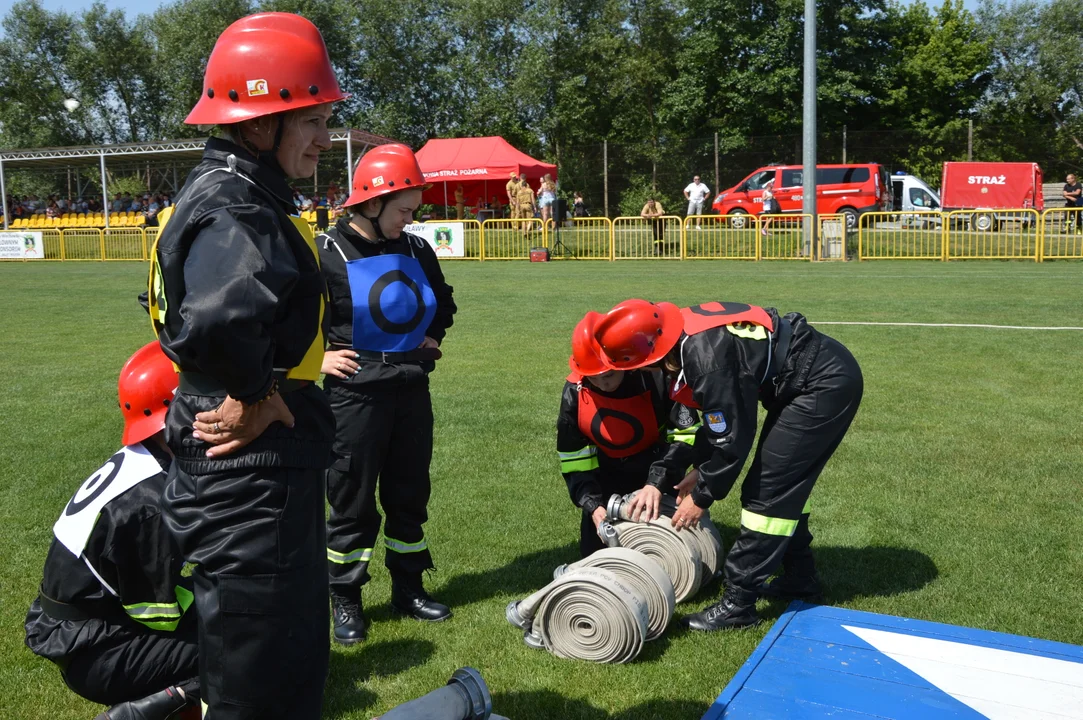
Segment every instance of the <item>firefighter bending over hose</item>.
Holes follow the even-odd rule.
[[[692,460],[692,446],[699,423],[696,412],[669,399],[661,369],[625,371],[610,363],[596,343],[596,335],[622,332],[622,328],[609,327],[618,314],[603,315],[591,311],[574,327],[569,375],[563,389],[557,425],[557,449],[563,474],[572,502],[583,510],[580,534],[580,551],[583,558],[605,546],[596,531],[606,516],[606,503],[612,494],[623,495],[643,489],[651,502],[642,508],[657,515],[661,493],[675,495],[677,483]],[[646,301],[631,300],[621,306],[642,306],[654,310]],[[663,302],[657,307],[679,315],[677,307]],[[657,350],[650,356],[652,364],[666,354]],[[667,328],[679,338],[679,323]]]
[[[720,601],[683,620],[692,630],[709,631],[757,624],[756,601],[760,595],[816,600],[822,594],[810,546],[812,536],[809,528],[810,496],[816,480],[842,440],[858,410],[863,391],[863,378],[856,359],[841,343],[817,331],[798,312],[780,316],[776,310],[729,302],[710,302],[673,313],[645,311],[622,302],[609,313],[618,317],[604,327],[625,327],[626,333],[597,332],[595,338],[609,362],[629,370],[652,365],[662,343],[663,365],[672,378],[674,399],[702,411],[702,423],[695,445],[698,481],[671,519],[677,529],[697,524],[706,508],[727,495],[740,474],[755,439],[758,403],[762,403],[767,413],[753,461],[742,485],[741,528],[724,566],[726,588]],[[780,568],[784,573],[771,583],[765,582]],[[642,493],[632,503],[646,503]]]

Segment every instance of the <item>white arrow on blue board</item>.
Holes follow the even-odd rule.
[[[843,625],[845,629],[953,697],[991,720],[1083,720],[1083,663],[912,635]]]

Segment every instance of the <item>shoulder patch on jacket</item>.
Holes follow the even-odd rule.
[[[723,414],[721,411],[709,411],[704,413],[704,420],[707,425],[709,430],[717,434],[724,434],[727,430],[728,426]]]

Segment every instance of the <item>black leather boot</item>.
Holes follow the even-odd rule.
[[[198,704],[198,698],[189,698],[182,695],[176,687],[170,687],[162,691],[140,699],[115,705],[97,716],[94,720],[172,720],[180,717],[185,710]]]
[[[367,636],[368,622],[363,610],[360,593],[359,591],[355,597],[347,597],[333,593],[331,595],[334,630],[333,636],[336,643],[347,645],[359,643],[365,640]]]
[[[721,600],[700,612],[685,617],[681,623],[690,629],[697,631],[713,631],[753,626],[760,622],[755,608],[756,594],[727,587]]]
[[[760,594],[765,597],[776,599],[795,599],[814,604],[823,604],[823,592],[818,576],[814,574],[810,576],[801,576],[787,572],[782,575],[761,585]]]
[[[392,577],[392,586],[391,606],[394,610],[418,620],[433,622],[443,621],[451,617],[452,613],[449,607],[434,600],[425,592],[420,574],[416,576],[404,577]]]

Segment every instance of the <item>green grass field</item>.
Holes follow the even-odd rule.
[[[368,641],[356,649],[333,649],[325,716],[363,720],[443,684],[457,666],[479,667],[494,693],[496,711],[517,720],[698,718],[785,608],[780,603],[760,603],[768,623],[748,631],[705,636],[686,633],[675,625],[628,666],[600,666],[562,660],[527,648],[503,617],[504,605],[546,584],[554,565],[575,559],[578,520],[557,470],[553,428],[573,325],[587,309],[603,310],[631,295],[688,304],[725,298],[798,311],[818,321],[901,321],[1083,326],[1083,266],[1072,263],[613,263],[446,263],[460,309],[433,382],[438,432],[428,533],[438,569],[427,582],[436,596],[454,606],[454,620],[431,626],[390,616],[388,579],[380,561],[364,596],[374,624]],[[1083,510],[1079,366],[1083,333],[827,325],[820,328],[845,343],[862,364],[867,389],[861,412],[813,494],[815,549],[831,604],[1083,644],[1083,537],[1078,530]],[[53,522],[76,486],[118,447],[121,423],[115,400],[115,376],[126,357],[150,338],[149,320],[134,300],[147,276],[144,263],[21,264],[0,264],[0,550],[0,715],[21,720],[90,718],[100,710],[68,693],[55,669],[23,647],[23,616],[37,589]],[[736,491],[711,512],[729,544],[739,513]],[[719,594],[715,585],[678,609],[679,615],[701,608]]]

